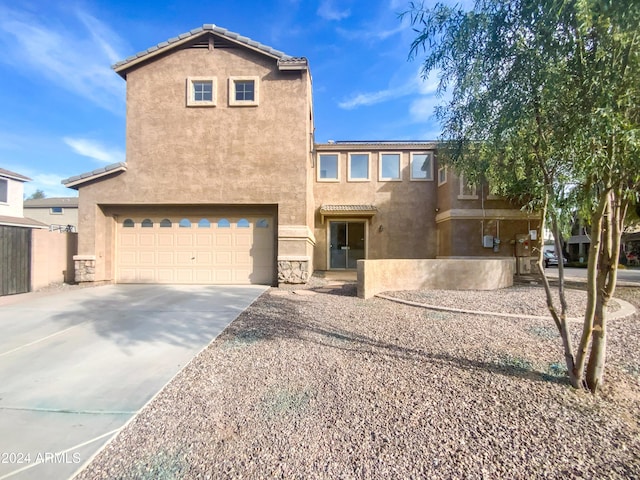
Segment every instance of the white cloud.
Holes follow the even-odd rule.
[[[0,48],[4,49],[0,60],[15,66],[17,71],[25,71],[25,75],[42,77],[104,109],[120,114],[124,112],[125,94],[125,82],[112,72],[110,65],[121,57],[117,52],[118,47],[122,42],[117,35],[97,19],[82,11],[75,12],[80,24],[75,28],[71,25],[62,26],[46,17],[33,16],[17,10],[0,7]]]
[[[319,16],[327,20],[337,21],[342,20],[349,17],[351,13],[350,9],[340,9],[335,6],[333,0],[323,0],[318,8],[317,13]]]
[[[97,141],[89,139],[65,137],[62,140],[78,154],[105,163],[115,163],[125,161],[125,154],[121,150],[106,147]]]
[[[357,108],[363,106],[368,106],[400,98],[412,95],[422,96],[412,103],[421,102],[426,106],[426,99],[433,99],[434,106],[439,102],[437,98],[438,76],[438,72],[431,72],[427,78],[423,79],[419,71],[418,72],[406,82],[398,86],[373,92],[363,93],[358,93],[350,99],[339,103],[339,107],[348,110]],[[421,117],[420,107],[416,106],[416,115]]]

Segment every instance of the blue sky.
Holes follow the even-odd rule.
[[[125,104],[126,82],[110,69],[112,64],[158,43],[203,25],[213,23],[295,56],[308,57],[313,79],[316,141],[343,140],[436,139],[440,131],[433,117],[433,107],[443,100],[436,95],[437,79],[433,76],[425,81],[420,76],[420,61],[408,61],[409,47],[415,35],[407,19],[401,20],[397,15],[408,8],[409,0],[285,0],[265,1],[207,0],[203,2],[106,0],[0,0],[0,166],[33,178],[25,186],[26,196],[41,188],[48,197],[76,195],[76,191],[63,187],[59,180],[116,162],[125,161]]]

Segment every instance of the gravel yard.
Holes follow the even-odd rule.
[[[95,459],[77,478],[87,479],[194,478],[431,478],[640,478],[640,318],[638,314],[610,323],[606,386],[598,396],[572,390],[564,380],[561,346],[552,319],[512,318],[435,311],[376,298],[366,301],[356,298],[354,285],[322,285],[318,279],[311,290],[272,289],[264,294],[167,386]],[[499,292],[395,292],[395,296],[460,308],[546,315],[543,289],[531,286],[518,286]],[[569,291],[570,315],[579,316],[585,292]],[[640,306],[639,288],[618,288],[617,296]],[[573,324],[577,336],[580,324]]]

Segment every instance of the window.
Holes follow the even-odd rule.
[[[338,155],[336,154],[320,154],[319,157],[318,180],[321,181],[335,181],[339,180]]]
[[[141,223],[141,227],[144,228],[151,228],[153,227],[153,223],[152,220],[148,219],[144,219]]]
[[[133,228],[135,225],[134,221],[131,219],[125,219],[123,223],[123,228]]]
[[[218,226],[218,228],[230,228],[230,224],[229,220],[223,218],[219,220],[217,224]]]
[[[268,228],[269,225],[267,220],[265,219],[261,219],[256,222],[256,227],[259,228]]]
[[[0,179],[0,202],[4,203],[8,203],[8,180],[4,179]]]
[[[189,77],[187,80],[187,106],[215,106],[217,98],[217,81],[215,77]]]
[[[401,158],[399,153],[380,153],[379,168],[379,180],[399,181],[401,180],[400,171],[400,158]]]
[[[348,181],[369,181],[369,153],[358,153],[356,154],[349,154],[348,171]]]
[[[445,184],[447,181],[447,168],[448,167],[444,166],[438,169],[438,184],[439,186]]]
[[[202,218],[198,223],[198,228],[210,228],[210,221],[205,218]]]
[[[185,218],[184,218],[180,220],[179,225],[180,228],[189,228],[191,227],[191,223],[189,219]]]
[[[173,225],[172,224],[171,220],[164,218],[160,223],[160,228],[169,228]]]
[[[51,207],[50,210],[50,214],[63,214],[63,207]]]
[[[248,220],[243,218],[244,219],[240,219],[237,223],[237,227],[240,228],[249,228],[250,226],[250,224]]]
[[[431,153],[411,153],[411,180],[424,181],[433,180],[433,165]]]
[[[461,173],[459,179],[459,186],[460,188],[458,198],[463,200],[467,199],[476,199],[478,198],[476,189],[476,185],[467,181]]]
[[[229,106],[257,106],[259,103],[259,80],[257,76],[229,77]]]

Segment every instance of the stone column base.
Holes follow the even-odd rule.
[[[84,282],[95,282],[95,273],[96,259],[95,255],[76,255],[73,257],[75,268],[75,282],[79,283]]]
[[[310,275],[309,268],[310,261],[308,257],[291,257],[287,258],[278,258],[278,283],[300,284],[305,283],[309,280]]]

